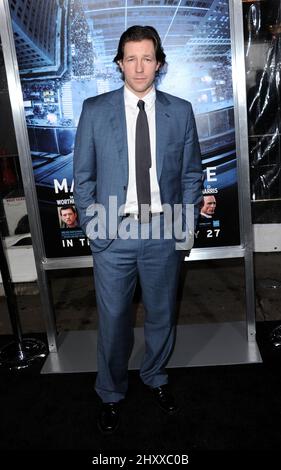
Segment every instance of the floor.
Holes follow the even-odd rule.
[[[100,402],[93,391],[95,373],[65,374],[40,374],[41,366],[10,372],[0,371],[5,377],[0,382],[0,392],[4,406],[0,424],[3,437],[0,443],[0,448],[9,452],[9,458],[34,458],[34,450],[45,450],[44,456],[54,459],[50,450],[63,450],[64,464],[69,457],[73,465],[73,450],[79,451],[79,466],[83,458],[90,464],[89,456],[104,454],[119,455],[121,451],[135,455],[143,452],[159,453],[188,453],[193,463],[201,456],[199,450],[212,450],[211,454],[204,454],[205,463],[209,464],[212,457],[217,468],[227,468],[230,454],[219,451],[228,450],[238,452],[231,455],[231,460],[241,464],[241,449],[243,461],[249,457],[249,463],[266,463],[267,455],[257,452],[271,450],[270,459],[275,458],[279,464],[280,430],[280,378],[281,348],[272,348],[271,334],[281,323],[281,253],[255,254],[256,313],[257,321],[257,339],[264,363],[213,367],[186,367],[169,369],[170,381],[182,411],[175,420],[169,420],[155,409],[146,390],[141,386],[137,371],[129,371],[129,392],[124,407],[120,429],[116,435],[104,438],[97,430],[96,423]],[[183,266],[178,299],[178,324],[189,324],[227,322],[245,320],[245,297],[243,260],[231,260],[187,262]],[[97,329],[97,317],[91,269],[52,272],[50,276],[58,330],[63,331]],[[16,285],[18,307],[23,333],[34,333],[34,337],[45,339],[45,329],[37,284]],[[0,348],[11,341],[11,329],[5,296],[0,298]],[[138,287],[134,300],[136,326],[143,325],[143,310]],[[24,456],[13,451],[25,449]],[[224,467],[217,467],[222,458]]]

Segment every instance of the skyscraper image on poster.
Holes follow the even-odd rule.
[[[195,235],[195,247],[216,247],[240,244],[237,184],[237,161],[236,157],[232,77],[232,59],[228,0],[159,0],[154,4],[147,0],[118,0],[114,2],[97,0],[9,0],[32,161],[46,252],[46,257],[64,257],[90,254],[88,242],[78,224],[73,196],[73,150],[76,130],[84,99],[119,88],[123,85],[119,72],[113,61],[120,36],[125,29],[135,24],[152,25],[159,31],[167,57],[168,67],[157,86],[162,90],[190,101],[194,109],[201,149],[205,177],[204,186],[204,195],[199,223]]]

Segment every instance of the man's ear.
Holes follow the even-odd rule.
[[[121,60],[120,60],[116,63],[118,63],[118,65],[122,71],[123,73],[123,64]]]

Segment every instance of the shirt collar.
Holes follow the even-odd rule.
[[[151,89],[149,93],[142,98],[140,98],[136,95],[128,88],[124,85],[124,93],[125,105],[128,106],[135,108],[137,107],[137,104],[140,99],[144,101],[145,103],[145,109],[149,109],[154,105],[156,97],[156,93],[155,86]]]

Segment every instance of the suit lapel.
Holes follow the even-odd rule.
[[[167,129],[169,126],[170,115],[168,105],[169,107],[169,102],[163,93],[156,91],[156,103],[155,107],[156,121],[156,159],[157,173],[158,183],[160,180],[164,159],[165,149],[167,144],[168,134]]]
[[[113,135],[115,139],[119,156],[120,165],[124,166],[123,167],[123,173],[125,176],[126,183],[128,179],[128,154],[127,135],[126,120],[124,100],[124,86],[111,94],[110,101],[112,108],[110,119],[111,126],[113,131]]]

